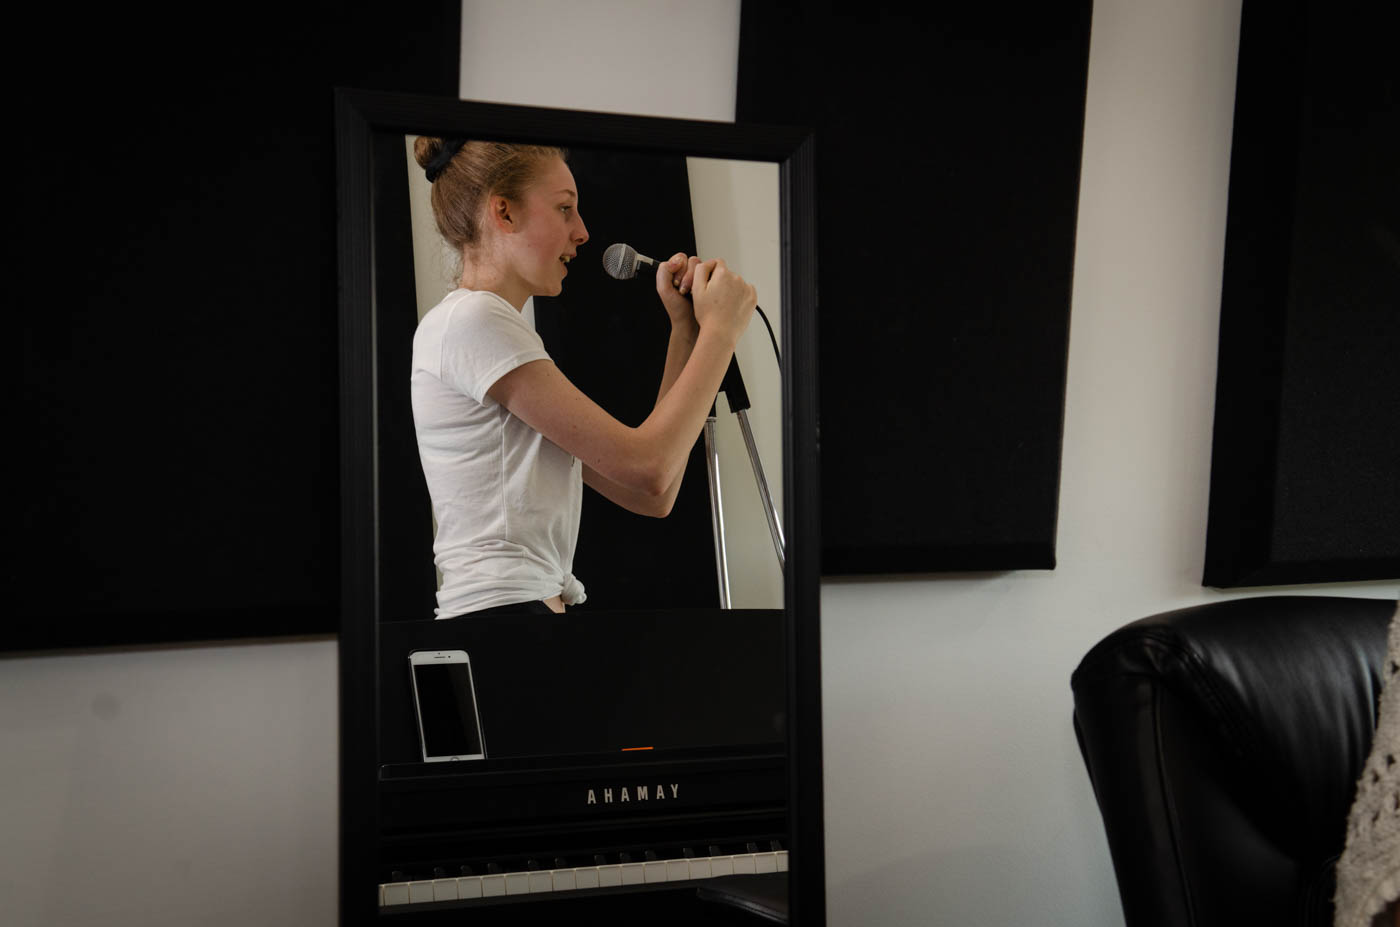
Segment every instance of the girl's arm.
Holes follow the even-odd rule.
[[[585,484],[615,503],[637,514],[655,517],[669,516],[683,479],[684,467],[662,495],[654,496],[633,490],[607,479],[590,467],[585,467],[583,477]],[[673,318],[664,371],[657,398],[658,404],[663,399],[688,361],[699,335],[699,328],[691,311],[688,318]]]
[[[498,380],[487,393],[527,424],[581,461],[603,493],[625,505],[629,501],[651,512],[670,507],[666,499],[678,485],[690,453],[716,395],[738,338],[750,319],[756,299],[753,288],[717,260],[694,264],[694,310],[698,331],[687,355],[684,347],[689,338],[674,325],[666,369],[657,404],[646,420],[635,428],[623,425],[576,388],[550,360],[539,360],[519,366]]]

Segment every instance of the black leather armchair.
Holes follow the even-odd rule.
[[[1396,601],[1325,596],[1268,596],[1224,601],[1155,615],[1123,626],[1092,648],[1072,675],[1075,729],[1103,819],[1128,927],[1215,927],[1332,925],[1336,861],[1345,844],[1346,819],[1374,733],[1388,627]]]

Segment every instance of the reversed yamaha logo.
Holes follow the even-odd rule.
[[[587,789],[586,805],[591,805],[638,802],[656,802],[677,800],[679,793],[679,783],[667,784],[626,786],[618,788]]]

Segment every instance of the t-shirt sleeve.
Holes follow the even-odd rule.
[[[485,296],[464,300],[452,309],[441,342],[440,376],[444,382],[479,402],[487,402],[486,393],[499,378],[524,363],[550,358],[538,335],[515,309],[502,301]]]

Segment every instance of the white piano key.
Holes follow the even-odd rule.
[[[785,849],[772,852],[678,859],[588,867],[568,868],[478,876],[380,884],[378,888],[380,906],[546,892],[583,890],[596,888],[720,877],[735,874],[753,874],[789,871],[789,853]]]

